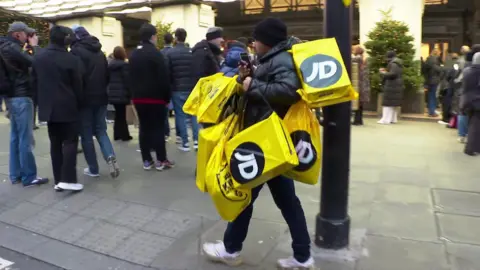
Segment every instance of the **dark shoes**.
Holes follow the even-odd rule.
[[[37,178],[33,180],[29,183],[27,184],[23,184],[24,187],[27,187],[40,185],[45,184],[49,182],[49,180],[50,179],[46,178],[37,177]]]

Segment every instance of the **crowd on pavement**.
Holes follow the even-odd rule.
[[[0,37],[0,95],[8,96],[7,105],[11,126],[9,179],[13,184],[22,183],[25,187],[49,183],[49,179],[38,176],[33,152],[34,138],[34,101],[38,104],[39,120],[47,123],[55,191],[80,191],[84,188],[77,180],[77,149],[80,141],[88,167],[83,170],[83,174],[93,177],[100,177],[97,157],[94,145],[94,136],[99,144],[103,158],[112,178],[118,178],[120,171],[113,145],[107,133],[106,117],[108,104],[115,106],[114,140],[128,141],[132,139],[127,126],[127,109],[132,103],[139,120],[139,143],[144,169],[162,171],[174,167],[175,163],[167,157],[166,140],[170,134],[168,126],[169,105],[171,101],[175,115],[176,135],[180,138],[179,149],[185,151],[198,148],[198,129],[208,126],[197,122],[195,117],[185,114],[181,108],[199,79],[221,72],[230,77],[238,75],[237,80],[247,101],[243,124],[245,128],[261,121],[266,113],[273,109],[282,119],[290,107],[301,99],[296,91],[302,87],[289,51],[299,39],[287,36],[287,27],[280,19],[268,18],[258,23],[253,31],[254,42],[243,37],[228,43],[224,52],[221,47],[224,42],[222,29],[218,27],[209,28],[204,39],[191,48],[185,44],[187,33],[185,29],[177,28],[173,36],[169,34],[164,36],[166,46],[161,51],[156,47],[157,30],[153,25],[146,23],[139,29],[140,43],[128,58],[123,48],[116,46],[110,62],[102,51],[100,41],[79,24],[71,27],[55,25],[50,28],[49,46],[39,49],[36,31],[22,22],[15,22],[10,25],[7,37]],[[310,252],[310,238],[303,209],[295,191],[293,180],[284,176],[278,176],[266,183],[276,204],[281,211],[290,229],[292,240],[293,257],[278,260],[278,266],[282,269],[314,269],[315,264]],[[233,221],[228,224],[223,241],[203,244],[204,253],[209,259],[235,267],[242,263],[240,253],[247,234],[254,204],[264,184],[252,189],[252,199],[250,205]],[[187,121],[193,132],[193,141],[188,140]],[[239,56],[250,52],[249,65]]]

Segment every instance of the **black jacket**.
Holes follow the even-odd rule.
[[[387,72],[383,74],[383,81],[384,85],[383,90],[383,99],[382,106],[389,107],[397,107],[402,106],[403,100],[404,89],[403,72],[403,61],[398,58],[393,58],[388,64],[387,68]]]
[[[131,95],[129,87],[129,83],[130,83],[128,78],[129,74],[128,69],[128,63],[124,61],[115,59],[110,61],[108,68],[109,72],[108,97],[109,103],[114,104],[130,104]]]
[[[7,95],[10,97],[33,97],[34,93],[31,86],[30,73],[30,69],[32,64],[33,58],[28,53],[23,51],[23,47],[19,40],[9,37],[0,37],[0,47],[1,53],[4,59],[7,66],[7,75],[10,80],[12,88],[10,93]]]
[[[461,111],[467,114],[471,114],[472,112],[476,112],[480,111],[480,64],[474,64],[469,67],[465,68],[464,73],[462,89],[463,89],[460,99],[460,107]]]
[[[191,49],[187,48],[184,44],[177,44],[176,46],[170,49],[166,52],[166,56],[168,60],[169,73],[172,91],[177,91],[190,92],[194,87],[196,82],[194,79],[192,69],[193,61],[193,57]]]
[[[431,55],[426,60],[424,64],[424,71],[425,83],[428,84],[436,84],[440,83],[442,76],[443,70],[441,66],[440,67],[440,62],[438,57]]]
[[[192,71],[195,84],[200,78],[212,75],[220,71],[220,66],[219,57],[222,53],[220,48],[213,44],[203,39],[192,48],[193,59]]]
[[[78,40],[72,45],[71,50],[72,53],[80,58],[83,64],[84,72],[84,79],[85,105],[106,105],[108,102],[107,92],[108,76],[108,63],[105,55],[101,50],[102,46],[97,38],[89,35],[88,37]]]
[[[132,99],[138,99],[160,100],[166,103],[170,102],[171,91],[165,59],[161,52],[150,42],[142,42],[132,53],[129,60],[129,68],[130,88],[132,92]]]
[[[73,122],[80,120],[80,116],[79,111],[83,102],[83,82],[81,70],[81,61],[75,56],[67,52],[65,48],[50,44],[47,48],[34,57],[32,73],[32,85],[36,90],[38,94],[39,114],[40,121],[52,122],[56,123]]]
[[[252,82],[248,91],[246,92],[247,104],[244,117],[244,129],[267,118],[272,111],[271,108],[283,119],[290,107],[301,99],[296,91],[301,88],[301,83],[296,72],[292,56],[288,51],[296,41],[292,39],[279,43],[266,54],[258,60],[259,64],[255,70]]]

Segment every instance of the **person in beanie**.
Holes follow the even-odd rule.
[[[71,46],[71,53],[79,57],[83,65],[84,71],[84,85],[85,103],[81,113],[82,117],[81,138],[82,147],[88,167],[84,169],[84,174],[93,177],[100,177],[99,168],[93,138],[95,136],[99,145],[104,158],[107,163],[112,178],[118,177],[120,173],[115,153],[107,132],[106,118],[108,101],[107,88],[109,80],[108,63],[105,55],[101,50],[102,46],[97,38],[90,35],[88,31],[83,27],[77,25],[72,28],[75,34],[76,39]]]
[[[259,65],[252,76],[245,66],[240,67],[239,83],[243,85],[244,96],[247,100],[244,118],[244,128],[247,128],[261,121],[268,115],[272,108],[281,118],[285,116],[290,107],[302,98],[295,92],[302,86],[296,72],[292,56],[289,52],[295,40],[287,38],[287,27],[281,20],[274,18],[267,18],[260,22],[254,29],[255,47],[259,57]],[[310,252],[310,238],[307,228],[306,219],[300,201],[296,195],[293,180],[283,176],[278,176],[265,183],[269,186],[270,191],[277,206],[281,211],[283,216],[289,227],[293,241],[292,245],[293,251],[293,257],[279,260],[277,265],[281,269],[314,269],[315,264]],[[264,185],[260,185],[252,190],[251,204],[233,221],[229,223],[225,232],[223,241],[218,241],[214,243],[204,243],[203,249],[207,257],[211,260],[224,263],[231,266],[236,266],[242,263],[240,253],[244,241],[247,235],[249,225],[253,210],[253,205]]]
[[[84,185],[77,183],[77,150],[81,107],[83,103],[83,83],[80,59],[68,52],[67,48],[74,37],[74,33],[70,28],[62,26],[53,26],[50,31],[50,43],[46,49],[34,58],[32,75],[33,87],[38,91],[39,119],[48,123],[48,133],[50,141],[50,152],[55,183],[54,189],[58,191],[64,190],[81,191]]]
[[[168,71],[163,54],[156,48],[157,34],[156,28],[153,25],[146,23],[140,29],[141,44],[133,51],[129,60],[130,88],[132,91],[132,101],[136,109],[139,120],[139,140],[144,169],[147,170],[154,168],[159,171],[173,167],[175,164],[167,159],[166,147],[164,138],[165,130],[165,119],[167,112],[166,107],[170,101],[171,95],[171,87],[169,81]],[[154,161],[151,155],[151,149],[155,150],[157,159]]]
[[[192,70],[193,74],[194,82],[195,84],[200,78],[209,76],[214,74],[220,71],[221,56],[222,52],[221,47],[224,41],[223,36],[223,29],[219,27],[212,27],[207,30],[206,39],[199,42],[192,48],[193,60]]]

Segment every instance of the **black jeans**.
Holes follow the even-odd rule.
[[[75,122],[69,123],[54,123],[48,122],[48,133],[50,141],[50,152],[55,183],[56,185],[60,182],[71,183],[77,183],[77,174],[76,170],[77,160],[77,151],[79,136],[79,127],[80,123]]]
[[[363,125],[363,105],[359,104],[359,106],[357,110],[355,111],[353,124],[359,125]]]
[[[143,161],[153,161],[150,151],[152,149],[156,151],[157,160],[162,162],[167,160],[165,141],[165,124],[164,120],[166,115],[165,105],[157,104],[135,104],[135,106],[139,120],[139,142]]]
[[[114,123],[113,132],[114,140],[127,140],[131,139],[128,127],[126,116],[126,104],[113,104],[113,105],[115,109],[115,119]]]
[[[310,239],[307,227],[305,215],[299,199],[295,193],[295,187],[292,180],[283,176],[279,176],[267,182],[273,198],[277,206],[281,211],[284,218],[288,225],[292,239],[292,247],[295,259],[302,263],[307,261],[310,257]],[[252,190],[252,199],[250,204],[233,222],[229,223],[224,234],[224,242],[227,252],[232,253],[241,251],[243,243],[246,238],[250,221],[253,211],[253,205],[264,185],[260,185]]]

